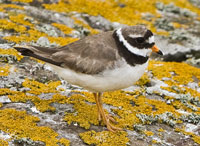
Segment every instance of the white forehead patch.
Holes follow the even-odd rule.
[[[156,42],[154,40],[154,36],[152,36],[149,38],[149,42],[150,44]]]
[[[152,50],[150,49],[139,49],[130,45],[125,39],[122,34],[121,29],[120,27],[116,32],[116,33],[118,37],[120,42],[122,42],[127,49],[132,53],[136,54],[137,55],[138,55],[145,57],[150,55],[148,54],[150,54]]]
[[[133,35],[135,34],[130,34],[129,37],[132,38],[143,37],[143,36],[138,34],[136,35],[137,34]]]

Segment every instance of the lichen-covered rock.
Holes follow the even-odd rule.
[[[200,144],[199,126],[200,122],[200,70],[198,64],[200,56],[199,21],[200,10],[196,6],[199,2],[192,0],[188,1],[166,0],[161,0],[162,4],[154,0],[115,1],[111,0],[106,1],[98,0],[96,1],[86,0],[14,0],[9,2],[5,0],[0,0],[0,117],[0,145],[30,145],[65,146],[69,145],[76,146],[96,145],[100,146],[131,145],[153,145],[157,146],[162,145],[187,145],[196,146]],[[11,47],[16,44],[21,45],[39,45],[48,47],[55,46],[61,46],[70,43],[88,35],[95,34],[107,30],[111,30],[126,25],[134,25],[136,24],[143,24],[150,28],[156,35],[156,42],[161,50],[165,53],[164,60],[173,61],[185,61],[189,64],[183,63],[158,61],[150,60],[148,69],[142,78],[134,85],[127,89],[111,92],[107,92],[103,94],[103,100],[105,111],[110,113],[117,122],[113,124],[124,129],[124,131],[115,133],[107,131],[105,126],[97,120],[97,110],[93,94],[79,87],[71,85],[59,78],[44,62],[31,58],[23,57]]]

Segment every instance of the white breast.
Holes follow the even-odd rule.
[[[147,69],[148,62],[142,65],[137,65],[133,67],[129,65],[124,61],[123,61],[120,66],[116,67],[115,69],[111,70],[108,69],[101,73],[102,74],[93,75],[89,75],[81,73],[77,73],[72,70],[64,68],[59,67],[54,65],[49,64],[53,69],[56,73],[57,72],[60,77],[72,84],[80,86],[90,91],[95,92],[102,92],[116,90],[126,88],[132,85],[142,76],[145,71],[146,67]]]

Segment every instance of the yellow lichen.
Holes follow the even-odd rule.
[[[152,140],[152,143],[156,144],[159,143],[157,140]]]
[[[188,85],[190,83],[195,82],[196,78],[198,81],[200,78],[200,69],[189,65],[184,63],[171,62],[167,62],[151,61],[150,62],[148,69],[150,71],[151,71],[155,78],[162,80],[167,77],[169,79],[164,81],[168,86],[162,87],[161,85],[161,89],[166,90],[170,92],[172,92],[176,94],[180,94],[180,96],[184,96],[182,95],[189,96],[186,98],[197,98],[199,101],[200,97],[200,93],[193,89],[186,86],[184,85]],[[173,99],[171,105],[178,109],[181,109],[188,112],[194,112],[198,113],[200,112],[200,108],[190,102],[190,100],[182,102],[180,100],[182,99],[177,99],[174,97],[164,96],[165,99]]]
[[[34,0],[13,0],[11,1],[17,2],[30,3]]]
[[[70,145],[70,141],[64,138],[61,138],[59,141],[59,143],[65,146],[69,146]]]
[[[27,138],[27,137],[34,141],[39,141],[44,142],[46,146],[58,146],[58,143],[63,143],[67,146],[70,144],[65,141],[69,141],[67,139],[63,140],[64,139],[58,139],[58,133],[57,133],[53,130],[51,128],[42,126],[37,126],[37,122],[38,122],[41,120],[37,117],[29,115],[24,111],[18,111],[14,109],[3,109],[5,110],[0,110],[0,130],[10,134],[11,135],[15,135],[15,138],[19,139],[22,138]]]
[[[179,129],[181,128],[175,128],[176,133],[177,132],[180,132],[184,134],[184,135],[188,135],[191,136],[195,143],[196,142],[198,144],[200,144],[200,136],[197,135],[191,132],[189,132],[185,131],[185,128]]]
[[[74,29],[71,28],[66,26],[67,25],[62,24],[54,23],[51,24],[61,30],[64,34],[69,35],[67,34],[71,34]]]
[[[181,114],[177,112],[175,108],[172,106],[165,103],[165,102],[153,99],[148,99],[143,96],[139,96],[136,90],[136,93],[132,92],[133,93],[127,92],[132,95],[127,95],[126,92],[119,91],[116,91],[112,92],[105,92],[102,97],[103,103],[109,104],[116,107],[120,107],[119,109],[117,108],[110,109],[115,113],[120,117],[114,117],[118,124],[115,126],[119,127],[133,130],[133,125],[141,123],[142,122],[138,119],[137,114],[143,114],[151,116],[156,116],[168,112],[173,113],[174,117],[179,118]],[[83,95],[79,94],[76,94],[70,97],[69,96],[69,101],[68,103],[74,104],[74,109],[76,110],[72,113],[66,113],[65,120],[70,124],[73,122],[77,122],[80,126],[86,128],[86,129],[90,128],[90,124],[96,125],[98,124],[97,117],[97,110],[96,105],[92,105],[87,103],[88,102],[95,103],[94,99],[92,95],[92,94],[87,93],[87,94],[83,92]],[[135,103],[135,106],[132,106],[131,103]],[[154,110],[152,109],[154,106]],[[148,120],[146,123],[148,124]]]
[[[90,131],[82,133],[79,134],[81,138],[86,144],[91,145],[93,144],[97,146],[126,146],[129,141],[129,139],[127,137],[127,133],[123,131],[122,132],[118,132],[114,133],[108,131],[96,132],[92,130],[93,131]]]
[[[17,15],[13,15],[9,16],[9,19],[13,22],[19,24],[28,26],[32,27],[34,25],[32,23],[24,19],[28,18],[29,17],[24,14],[19,14]]]
[[[60,103],[67,103],[68,101],[66,96],[63,96],[59,94],[56,94],[52,95],[52,98],[46,99],[41,99],[37,96],[34,96],[39,94],[46,93],[54,93],[58,92],[55,88],[59,85],[59,81],[57,82],[51,82],[48,84],[47,85],[26,79],[24,83],[24,87],[27,87],[31,89],[25,93],[24,92],[17,91],[13,91],[9,89],[5,88],[1,88],[0,91],[0,96],[4,95],[8,95],[8,98],[13,102],[23,102],[32,101],[35,105],[38,110],[42,112],[49,111],[55,111],[55,108],[50,105],[50,104],[55,102]],[[28,95],[26,93],[27,93],[36,94],[34,95]],[[51,96],[50,94],[49,96]]]
[[[51,111],[55,111],[55,108],[49,104],[56,102],[54,103],[67,103],[67,97],[63,96],[59,94],[57,94],[53,95],[51,99],[41,99],[37,96],[28,96],[25,94],[21,92],[15,92],[9,91],[7,92],[9,99],[13,102],[23,102],[32,101],[36,107],[38,111],[39,110],[41,112]]]
[[[155,134],[151,131],[144,131],[144,134],[148,136],[153,136]]]
[[[149,63],[148,70],[152,71],[153,75],[159,79],[161,79],[165,77],[171,78],[171,82],[167,81],[166,83],[170,83],[175,84],[173,83],[183,84],[181,85],[187,84],[194,81],[193,77],[195,76],[196,78],[200,79],[200,69],[197,68],[189,65],[185,63],[169,62],[162,62],[156,61],[152,61]],[[192,73],[191,71],[192,69]]]
[[[59,94],[56,88],[61,82],[50,82],[45,84],[27,79],[22,84],[22,86],[31,89],[24,92],[16,91],[12,91],[8,89],[0,89],[0,95],[7,95],[9,99],[13,102],[24,102],[31,101],[36,107],[36,108],[42,112],[49,111],[53,111],[56,109],[50,103],[73,104],[74,112],[67,112],[64,119],[69,125],[74,122],[87,129],[90,128],[91,124],[95,125],[99,124],[97,113],[97,109],[94,98],[92,93],[86,92],[80,92],[72,94],[72,96],[68,97]],[[113,106],[113,109],[111,106],[111,111],[115,114],[114,118],[118,123],[114,126],[132,130],[133,130],[133,125],[138,124],[148,124],[152,123],[148,121],[142,121],[138,118],[137,114],[142,114],[154,117],[158,116],[167,112],[172,114],[176,122],[180,122],[181,118],[180,119],[181,114],[176,109],[183,109],[189,112],[194,112],[190,110],[174,97],[164,96],[164,98],[170,100],[174,99],[169,105],[164,101],[153,99],[149,99],[144,96],[146,91],[142,88],[135,91],[130,92],[120,91],[109,92],[105,92],[102,97],[103,103],[108,104]],[[177,78],[168,83],[169,87],[173,85],[173,81],[177,86],[183,82],[181,77],[185,75],[181,72],[179,68],[181,63],[169,63],[154,61],[150,61],[149,71],[151,71],[155,78],[162,79],[168,73],[170,73],[170,78],[173,78],[173,76],[178,76]],[[185,71],[188,75],[188,80],[191,81],[194,75],[199,79],[199,69],[183,64],[182,67],[186,69],[195,70],[190,73]],[[183,87],[186,89],[184,91],[180,90],[180,93],[191,93],[191,95],[199,97],[199,93],[193,91],[193,89]],[[42,99],[37,96],[42,93],[52,93],[48,99]],[[156,73],[162,71],[161,65],[166,71],[165,75],[163,72],[162,76]],[[158,122],[162,123],[162,119],[158,119]],[[199,138],[193,135],[193,137],[195,140]],[[173,89],[170,91],[175,93],[177,92]],[[200,111],[198,107],[196,112]],[[189,81],[184,81],[185,84]],[[164,88],[163,88],[163,90],[169,90]],[[172,71],[175,74],[171,74]],[[105,112],[108,113],[107,109]],[[30,95],[26,93],[31,93]]]
[[[66,45],[75,41],[80,40],[78,38],[66,37],[65,38],[61,37],[47,37],[51,43],[56,43],[62,46]]]
[[[7,141],[0,139],[0,145],[3,146],[9,146]]]
[[[4,65],[6,66],[0,66],[0,76],[8,76],[10,71],[10,66],[8,65]]]
[[[148,73],[144,73],[144,75],[134,84],[141,86],[145,85],[151,82],[150,81],[150,80],[147,74]]]
[[[168,35],[168,33],[166,32],[161,32],[157,31],[153,25],[153,23],[156,19],[160,17],[160,14],[156,12],[155,3],[159,1],[155,0],[150,0],[152,1],[146,0],[141,1],[139,0],[117,0],[119,1],[109,0],[105,1],[99,0],[61,0],[57,3],[51,4],[44,4],[45,8],[48,9],[55,11],[62,12],[69,12],[76,11],[80,13],[86,13],[90,15],[94,15],[95,16],[100,15],[113,22],[118,22],[124,24],[132,25],[141,24],[145,24],[154,32],[160,33],[161,34]],[[170,4],[168,3],[172,2],[176,5],[183,8],[186,8],[198,14],[200,14],[200,10],[196,7],[186,0],[179,1],[175,0],[167,1],[169,0],[161,0],[166,4]],[[147,12],[153,14],[155,17],[152,18],[152,21],[149,21],[142,19],[142,14]],[[120,7],[120,4],[122,4],[126,7]]]
[[[26,31],[26,27],[25,27],[22,25],[17,25],[17,24],[5,19],[0,19],[0,30],[15,30],[17,32],[25,32]]]
[[[18,9],[23,10],[24,8],[18,5],[12,4],[2,4],[1,2],[0,8],[2,12],[3,10],[3,13],[6,9],[10,9],[10,8],[14,9]]]
[[[49,84],[45,84],[32,80],[34,81],[28,80],[30,79],[25,79],[25,81],[21,84],[25,87],[31,88],[29,89],[31,90],[27,92],[33,94],[38,95],[42,93],[57,93],[58,91],[56,90],[57,86],[58,86],[62,83],[60,81],[52,82],[47,83]]]
[[[0,47],[0,61],[4,61],[7,62],[8,60],[7,59],[7,55],[15,57],[18,61],[22,59],[23,57],[23,56],[19,54],[19,52],[14,49],[10,48],[11,49],[1,49]]]
[[[78,94],[76,94],[70,97],[69,98],[69,103],[74,104],[73,108],[75,109],[75,113],[66,113],[64,120],[68,122],[68,124],[71,124],[73,122],[77,122],[80,126],[85,128],[88,129],[90,128],[90,124],[98,125],[97,110],[96,105],[90,105],[86,103],[87,97],[82,96]],[[92,95],[88,96],[89,97]]]
[[[165,130],[161,128],[157,130],[160,132],[164,132]]]
[[[95,34],[99,33],[99,31],[90,27],[90,26],[83,21],[76,18],[77,17],[72,17],[73,20],[74,18],[75,24],[76,24],[81,26],[89,30],[91,34]]]

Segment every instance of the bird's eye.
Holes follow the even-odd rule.
[[[144,43],[145,39],[143,37],[140,37],[136,38],[137,43],[142,44],[140,43]]]

